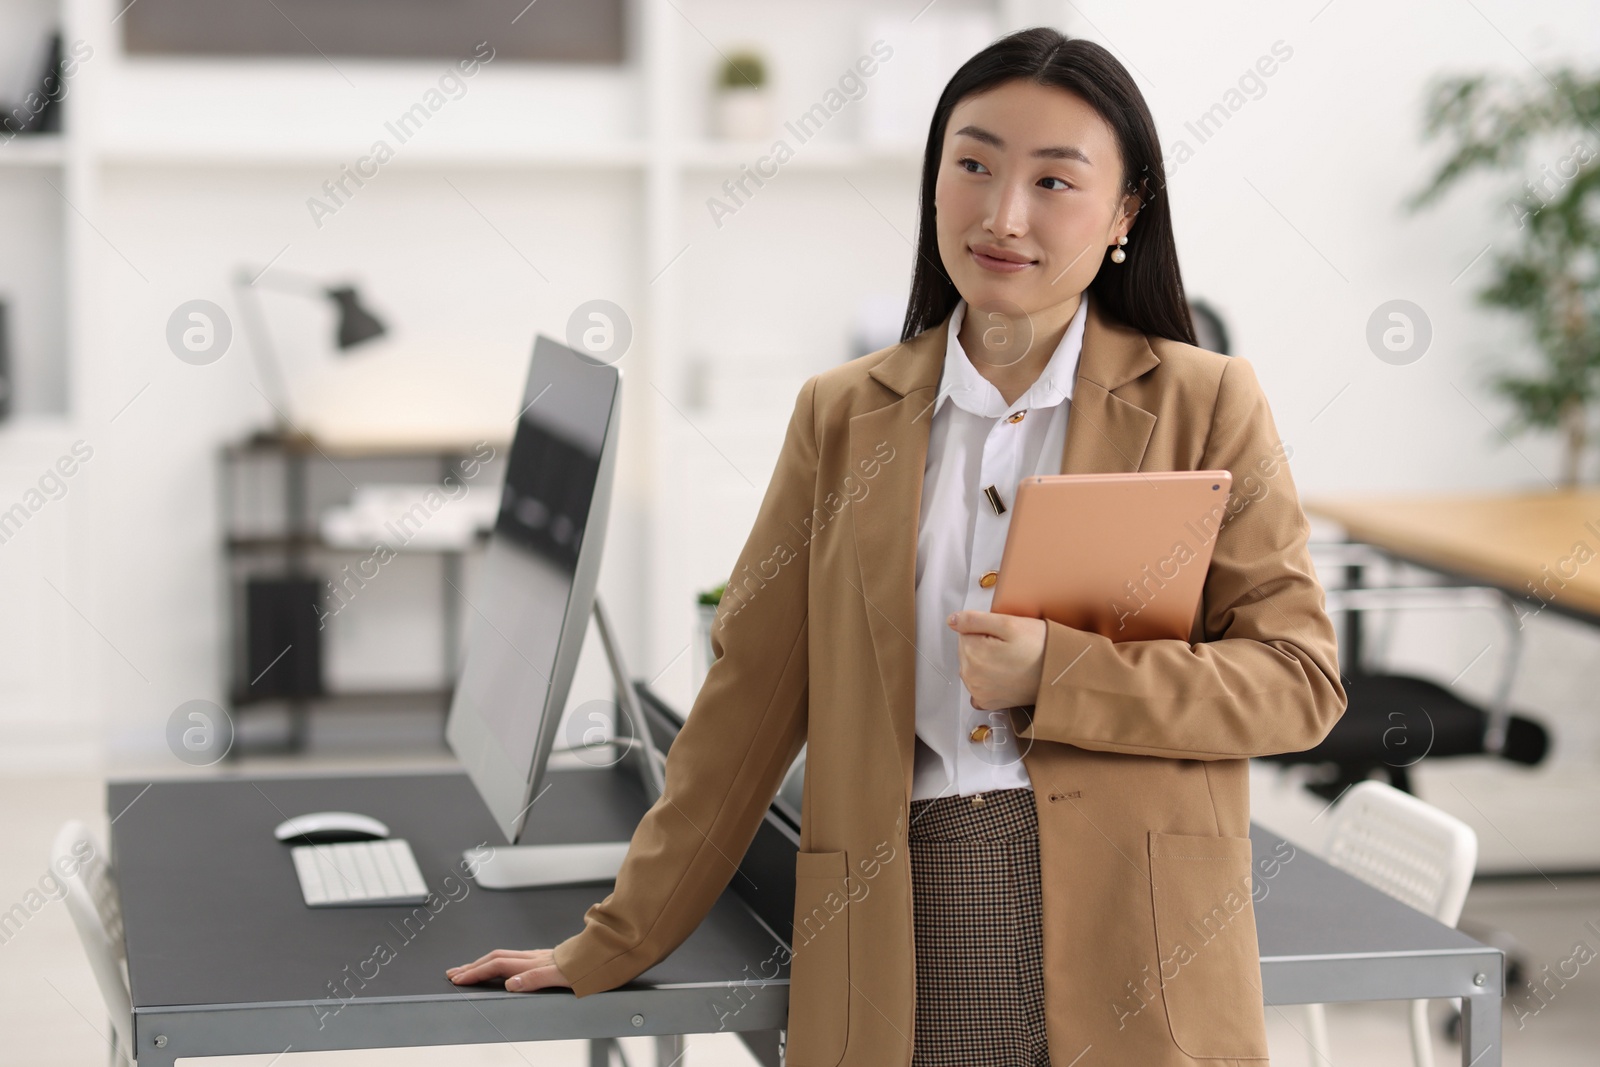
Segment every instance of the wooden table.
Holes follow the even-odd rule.
[[[1322,497],[1305,501],[1304,508],[1310,514],[1339,523],[1352,540],[1368,543],[1395,557],[1458,578],[1489,585],[1578,620],[1600,627],[1600,490],[1582,490],[1434,495]]]

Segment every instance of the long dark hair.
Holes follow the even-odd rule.
[[[941,322],[954,308],[961,295],[943,268],[937,243],[935,189],[949,115],[961,100],[1014,79],[1028,79],[1037,84],[1065,89],[1081,97],[1103,117],[1115,136],[1123,160],[1123,192],[1137,194],[1142,201],[1121,265],[1106,258],[1089,288],[1093,303],[1110,318],[1140,331],[1193,344],[1197,341],[1182,284],[1165,188],[1165,174],[1155,126],[1143,96],[1122,64],[1100,45],[1082,38],[1071,38],[1049,27],[1034,27],[1003,36],[973,56],[952,76],[935,107],[925,151],[920,192],[919,230],[912,287],[902,334],[902,342]]]

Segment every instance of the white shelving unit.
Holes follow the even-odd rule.
[[[74,296],[70,254],[72,223],[68,218],[71,212],[63,197],[73,176],[72,143],[65,133],[0,135],[0,196],[7,207],[6,237],[0,240],[0,298],[8,307],[12,419],[34,430],[63,422],[67,406],[67,368],[70,364],[67,312]],[[56,23],[54,4],[23,1],[0,8],[0,102],[11,108],[19,106],[43,72],[48,32]]]
[[[663,695],[686,703],[694,592],[724,578],[759,503],[796,389],[806,376],[846,358],[859,295],[907,287],[921,145],[880,148],[857,139],[859,101],[782,166],[780,178],[720,232],[709,221],[705,200],[771,147],[770,142],[719,142],[709,137],[709,90],[722,53],[748,43],[767,54],[779,122],[808,108],[866,48],[866,26],[884,18],[906,27],[894,62],[915,65],[929,26],[953,13],[985,13],[998,33],[1031,24],[1065,25],[1070,8],[1056,0],[944,0],[930,10],[921,1],[732,3],[726,0],[631,0],[626,63],[618,67],[488,65],[390,165],[413,180],[442,178],[503,190],[506,182],[527,183],[531,196],[611,197],[596,232],[611,241],[625,228],[622,257],[604,268],[634,321],[617,503],[604,577],[628,660],[646,678],[662,672]],[[383,116],[400,113],[436,77],[444,62],[334,59],[231,61],[126,57],[115,25],[124,0],[56,0],[66,41],[87,41],[95,50],[71,83],[64,135],[0,147],[0,189],[20,194],[35,217],[16,240],[0,241],[0,283],[8,263],[59,264],[56,290],[39,298],[55,324],[28,356],[12,323],[18,373],[54,375],[55,385],[28,393],[45,399],[0,428],[1,508],[60,443],[105,427],[151,375],[169,373],[159,328],[180,298],[147,263],[160,253],[124,240],[141,222],[128,213],[173,209],[162,191],[181,186],[209,199],[234,197],[242,220],[263,207],[256,189],[273,179],[313,190],[381,136]],[[0,706],[119,708],[122,658],[102,648],[74,686],[39,673],[0,685]],[[192,678],[194,634],[149,642],[143,672]],[[214,456],[216,433],[170,425],[151,454]],[[870,249],[818,250],[811,234],[793,228],[794,212],[812,213]],[[236,262],[265,262],[273,253],[259,241],[214,263],[218,289]],[[138,417],[117,422],[118,462],[140,448]],[[168,693],[111,735],[145,736]],[[193,559],[157,554],[144,563],[156,577],[193,567]],[[150,493],[193,492],[162,480],[189,476],[150,469]],[[117,579],[86,564],[84,583],[102,591]],[[714,398],[697,406],[693,381],[709,374]],[[97,620],[132,610],[108,592]],[[97,521],[112,522],[115,502],[87,506]],[[150,521],[216,523],[199,512]],[[0,9],[0,39],[12,31],[13,13]],[[195,243],[177,219],[173,244]],[[44,4],[22,0],[32,26]],[[0,567],[0,588],[23,581]],[[196,541],[217,544],[215,525]]]
[[[66,138],[59,134],[38,134],[18,137],[7,145],[0,157],[0,169],[8,170],[47,167],[56,168],[62,166],[66,159]]]

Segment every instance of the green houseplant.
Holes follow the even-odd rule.
[[[719,84],[722,89],[763,88],[766,83],[766,70],[765,61],[759,53],[749,49],[733,51],[725,56],[721,69]]]
[[[713,105],[716,136],[726,140],[759,140],[768,137],[772,130],[770,93],[766,60],[754,49],[739,49],[726,54],[718,70]]]
[[[1483,74],[1441,79],[1430,90],[1425,117],[1425,139],[1443,136],[1452,144],[1428,185],[1408,199],[1406,206],[1414,212],[1439,199],[1453,184],[1478,171],[1522,173],[1531,146],[1539,148],[1540,171],[1507,198],[1508,224],[1515,227],[1514,237],[1497,240],[1490,261],[1491,278],[1477,292],[1479,303],[1521,316],[1535,344],[1534,358],[1493,374],[1490,386],[1515,408],[1510,433],[1539,431],[1559,433],[1563,448],[1561,482],[1567,489],[1578,485],[1585,451],[1590,440],[1589,410],[1600,394],[1600,167],[1590,165],[1600,156],[1600,79],[1563,69],[1545,77],[1517,83]]]
[[[719,605],[728,583],[724,582],[716,586],[698,593],[696,599],[696,622],[694,646],[691,663],[693,690],[698,691],[714,658],[711,642],[711,632]]]

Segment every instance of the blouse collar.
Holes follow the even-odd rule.
[[[967,307],[964,299],[959,299],[950,317],[941,383],[934,405],[936,415],[947,396],[961,409],[983,417],[995,418],[1020,410],[1049,407],[1070,399],[1082,348],[1089,295],[1086,290],[1080,297],[1079,305],[1060,342],[1036,381],[1009,407],[998,389],[980,374],[960,344],[959,333]]]

